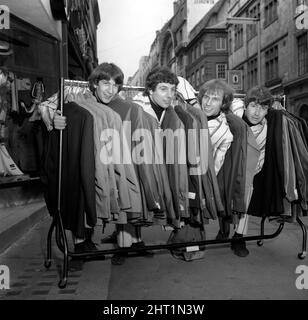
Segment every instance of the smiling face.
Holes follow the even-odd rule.
[[[114,97],[118,92],[119,88],[119,84],[118,86],[112,78],[109,80],[104,80],[104,79],[99,81],[97,87],[96,86],[96,91],[98,96],[102,102],[108,104]]]
[[[158,105],[162,108],[166,109],[170,106],[171,106],[173,99],[174,101],[176,90],[176,86],[175,84],[165,83],[158,83],[154,91],[152,90],[148,91],[150,92],[150,97],[154,103]]]
[[[261,122],[267,114],[268,112],[268,105],[262,105],[256,102],[250,102],[248,106],[246,107],[245,114],[250,123],[251,123],[254,125],[256,125]]]
[[[202,109],[205,112],[206,116],[214,116],[220,113],[222,105],[223,105],[223,100],[224,94],[222,90],[218,90],[214,91],[206,91],[202,99]]]

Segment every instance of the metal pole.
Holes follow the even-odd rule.
[[[258,85],[261,86],[262,77],[261,70],[261,19],[259,19],[257,23],[257,27],[258,29],[257,33],[258,43]]]

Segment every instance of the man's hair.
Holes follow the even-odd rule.
[[[211,92],[215,93],[219,91],[223,91],[223,98],[221,110],[222,111],[226,113],[229,111],[233,98],[234,93],[234,89],[223,80],[221,79],[214,79],[208,81],[200,87],[198,98],[201,105],[202,105],[202,99],[205,94],[205,93],[209,93]]]
[[[145,90],[144,94],[149,96],[150,90],[155,91],[156,88],[159,83],[166,83],[173,84],[177,86],[179,82],[178,78],[177,77],[170,69],[163,67],[159,67],[154,69],[147,75],[145,83]]]
[[[95,89],[94,85],[98,85],[99,80],[105,80],[109,81],[112,78],[119,87],[119,91],[121,91],[123,85],[124,79],[124,75],[122,71],[119,67],[112,63],[102,63],[96,67],[88,78],[90,90],[93,92]]]
[[[248,106],[250,102],[255,102],[259,104],[264,105],[264,104],[270,106],[273,104],[274,98],[270,92],[268,88],[261,86],[256,86],[248,90],[248,91],[245,97],[245,100],[244,100],[246,108]]]

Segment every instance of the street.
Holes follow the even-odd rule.
[[[205,259],[186,262],[173,258],[168,250],[155,251],[154,257],[129,257],[122,266],[111,265],[110,254],[102,261],[90,261],[83,264],[76,262],[70,262],[69,276],[67,285],[64,290],[57,287],[63,257],[53,241],[53,263],[48,271],[44,266],[44,258],[46,250],[46,239],[51,220],[49,216],[29,231],[25,236],[0,256],[0,265],[7,265],[10,270],[10,289],[0,291],[0,299],[9,300],[16,299],[37,300],[60,300],[65,299],[80,300],[166,300],[232,300],[243,299],[254,300],[263,299],[268,300],[279,299],[302,300],[308,299],[308,290],[298,290],[295,285],[296,279],[299,275],[295,273],[297,266],[307,264],[307,259],[299,260],[296,255],[300,252],[302,232],[297,224],[286,224],[283,231],[278,238],[264,241],[263,247],[258,247],[254,241],[246,244],[251,254],[245,258],[240,258],[234,255],[228,245],[213,245],[207,247]],[[158,226],[144,228],[143,239],[148,244],[163,244],[168,238],[169,232],[164,231]],[[259,228],[259,219],[251,218],[249,235],[257,235]],[[208,225],[207,234],[207,239],[213,239],[217,232],[217,221]],[[95,242],[99,243],[106,235],[101,233],[101,227],[96,227]],[[267,222],[265,232],[270,233],[276,229],[277,224]],[[108,226],[107,234],[112,232],[112,226]],[[307,217],[302,219],[306,226],[308,221]]]

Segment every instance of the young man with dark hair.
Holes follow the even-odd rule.
[[[135,123],[139,121],[133,118],[136,117],[142,112],[141,108],[135,104],[125,101],[117,95],[123,86],[124,75],[119,67],[112,63],[102,63],[94,69],[89,78],[89,87],[98,102],[109,107],[114,111],[119,114],[122,120],[130,120],[132,123],[132,131],[134,129]],[[144,247],[144,243],[141,240],[141,230],[140,226],[135,227],[129,223],[126,225],[117,225],[117,231],[112,236],[110,240],[113,242],[118,242],[119,247],[124,247],[135,246],[139,248]],[[141,167],[140,171],[143,177],[142,181],[148,206],[153,210],[158,209],[159,206],[156,200],[159,196],[156,196],[155,190],[145,178],[151,178],[151,172],[147,168]],[[60,130],[64,129],[66,125],[66,118],[57,114],[54,116],[54,127]],[[113,255],[112,260],[112,264],[123,264],[127,255],[128,254],[122,253]],[[144,250],[139,252],[142,254],[147,255],[153,255],[149,252]],[[77,239],[80,247],[83,243],[85,239]],[[89,249],[87,246],[84,251]],[[127,137],[127,139],[131,139],[131,137]]]
[[[246,205],[246,209],[248,209],[253,189],[253,177],[261,171],[264,163],[267,132],[267,122],[266,117],[269,108],[273,102],[273,98],[269,90],[265,87],[256,86],[250,89],[245,96],[244,102],[237,99],[233,101],[230,107],[231,111],[245,121],[249,127],[252,133],[252,139],[255,139],[254,144],[258,151],[258,153],[254,152],[251,155],[256,158],[252,162],[254,165],[250,167],[252,172],[249,172],[250,178],[250,184],[246,181],[247,196],[245,200]],[[239,220],[233,237],[238,241],[232,243],[231,247],[235,254],[241,257],[246,257],[249,253],[245,241],[241,238],[248,233],[248,215],[244,214]],[[226,234],[220,229],[219,237],[225,238],[229,237],[229,230]]]
[[[169,68],[160,67],[154,69],[147,75],[145,85],[145,90],[143,94],[138,94],[133,101],[140,105],[149,117],[148,121],[154,130],[162,129],[164,133],[175,133],[171,138],[176,138],[178,143],[170,144],[168,140],[171,137],[167,134],[162,153],[166,164],[168,179],[171,191],[173,203],[172,208],[168,205],[169,215],[170,219],[179,223],[181,217],[188,213],[188,201],[187,197],[188,189],[188,183],[186,159],[186,143],[184,125],[176,113],[173,107],[176,95],[176,89],[179,82],[178,78]],[[172,144],[172,148],[167,147]],[[172,216],[175,212],[175,217]]]

